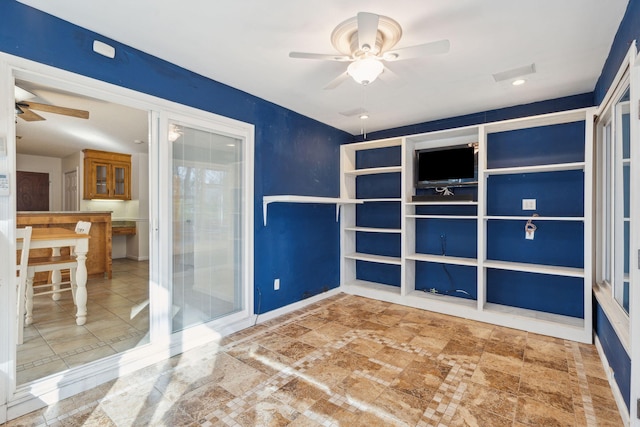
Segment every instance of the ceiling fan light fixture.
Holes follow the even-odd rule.
[[[15,108],[15,114],[20,115],[20,114],[24,114],[24,112],[16,103]]]
[[[372,83],[384,70],[384,66],[379,60],[372,58],[367,58],[353,61],[348,67],[347,72],[357,83],[365,85]]]

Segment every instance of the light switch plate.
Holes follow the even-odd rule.
[[[536,210],[536,199],[522,199],[522,210]]]

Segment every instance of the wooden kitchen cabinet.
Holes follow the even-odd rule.
[[[97,150],[84,149],[84,199],[98,199],[131,200],[131,154],[126,154],[101,151]]]

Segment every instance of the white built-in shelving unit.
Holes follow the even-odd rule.
[[[365,203],[399,203],[399,228],[370,227],[359,224],[356,203],[345,204],[341,211],[341,288],[345,292],[543,334],[584,342],[592,342],[591,262],[592,240],[592,162],[593,108],[570,111],[396,138],[350,144],[341,147],[341,187],[340,200],[352,200]],[[566,171],[583,171],[584,204],[579,215],[561,212],[534,217],[525,212],[512,215],[500,213],[488,215],[487,187],[490,177],[500,175],[525,176]],[[528,220],[569,226],[573,223],[582,224],[584,238],[576,246],[583,246],[584,268],[488,258],[489,222],[526,224]],[[584,161],[575,161],[554,163],[544,161],[533,164],[487,168],[487,141],[495,133],[570,123],[584,121]],[[415,150],[459,145],[468,143],[478,143],[478,177],[477,196],[474,201],[446,200],[413,202],[412,198],[415,194],[413,170]],[[551,313],[491,302],[488,296],[491,285],[488,271],[504,271],[538,276],[540,280],[556,277],[581,280],[583,292],[581,296],[583,316],[579,317]],[[416,227],[431,221],[456,221],[475,231],[468,238],[474,256],[456,256],[440,253],[422,253],[417,251]],[[475,269],[473,292],[452,294],[444,294],[416,288],[417,265],[421,263]],[[400,197],[357,199],[358,176],[390,173],[400,173]],[[356,250],[358,233],[393,234],[401,236],[401,253],[395,256],[361,253]],[[358,168],[356,160],[359,152],[397,146],[401,151],[401,164],[382,165],[371,168]],[[358,262],[399,266],[399,285],[358,279]],[[513,292],[518,292],[518,283],[514,283]],[[528,144],[527,140],[516,143]]]

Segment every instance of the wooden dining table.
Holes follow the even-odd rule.
[[[77,309],[76,316],[76,324],[80,326],[86,324],[87,310],[87,292],[86,288],[87,278],[86,258],[88,251],[90,235],[77,233],[75,231],[59,227],[40,227],[32,229],[30,249],[50,248],[52,251],[52,256],[59,256],[61,247],[71,247],[76,255],[77,266],[76,271],[76,282],[77,288],[75,292],[75,304]],[[52,266],[53,273],[59,276],[60,272],[55,270]],[[21,249],[21,245],[18,241],[18,249]],[[28,280],[33,280],[33,277],[29,277]],[[52,283],[56,283],[55,277]]]

